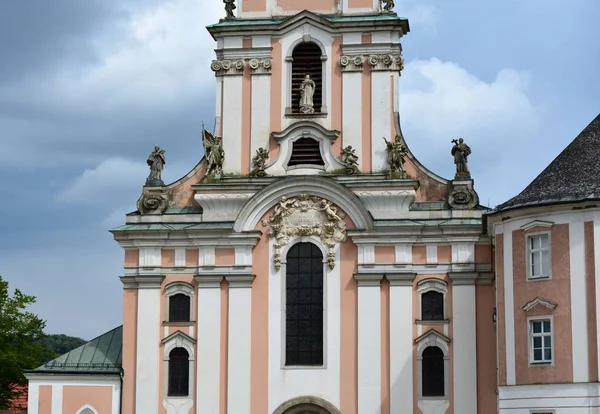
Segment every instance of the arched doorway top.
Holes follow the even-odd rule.
[[[325,414],[341,414],[340,410],[332,404],[322,398],[313,396],[300,396],[291,399],[283,403],[275,410],[273,414],[302,414],[306,413]]]

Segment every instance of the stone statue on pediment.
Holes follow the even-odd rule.
[[[234,19],[235,17],[233,12],[236,8],[235,4],[235,0],[223,0],[223,1],[225,5],[226,17],[224,18],[229,19]]]
[[[392,13],[395,5],[394,0],[380,0],[381,8],[381,9],[383,12]]]
[[[454,145],[451,150],[451,153],[454,157],[454,162],[456,166],[456,178],[470,178],[470,174],[467,163],[467,157],[472,153],[471,148],[465,143],[463,138],[459,138],[458,140],[454,139],[451,141]]]
[[[147,159],[147,163],[150,168],[150,172],[147,178],[146,182],[146,186],[162,186],[165,184],[162,180],[162,172],[166,163],[165,156],[165,150],[159,147],[160,146],[155,146],[153,151]]]
[[[267,159],[268,161],[269,153],[267,149],[261,147],[256,150],[256,155],[252,159],[253,168],[252,171],[252,175],[258,176],[262,176],[266,175],[265,170]]]
[[[408,154],[408,150],[402,141],[402,140],[398,134],[393,142],[388,141],[385,137],[383,138],[386,144],[387,154],[387,159],[389,166],[389,170],[391,174],[400,178],[406,178],[407,176],[403,166],[405,158]]]
[[[207,164],[206,176],[213,176],[216,178],[221,178],[223,171],[222,169],[225,155],[222,144],[222,139],[220,136],[211,134],[203,128],[203,132],[202,136]]]
[[[342,149],[342,163],[345,165],[347,174],[359,174],[360,172],[358,166],[358,158],[353,147],[350,145]]]

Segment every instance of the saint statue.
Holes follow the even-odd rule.
[[[222,174],[222,169],[224,158],[224,151],[222,147],[222,138],[219,136],[214,136],[203,128],[203,133],[202,138],[205,151],[205,155],[207,162],[207,167],[206,176],[213,176],[216,178],[220,178]]]
[[[305,114],[314,113],[314,107],[313,98],[316,87],[316,83],[311,79],[310,74],[306,74],[304,79],[300,86],[301,97],[300,100],[300,111]]]
[[[235,0],[223,0],[224,4],[225,2],[226,19],[234,19],[235,17],[232,11],[236,9],[235,2]]]
[[[150,173],[146,181],[146,185],[148,186],[165,185],[161,178],[162,172],[166,163],[165,156],[165,150],[160,148],[159,146],[155,146],[153,152],[148,156],[147,163],[150,168]]]
[[[401,138],[397,135],[394,142],[389,142],[385,137],[383,138],[386,144],[387,149],[387,153],[388,163],[390,167],[390,173],[399,173],[403,176],[407,175],[404,170],[403,165],[405,161],[404,158],[408,153],[406,146],[402,142]]]
[[[451,153],[454,157],[454,162],[456,166],[456,178],[470,178],[470,173],[467,164],[467,158],[471,153],[471,148],[466,144],[464,142],[463,138],[459,138],[458,140],[455,139],[451,141],[454,145],[452,148]]]
[[[345,166],[347,170],[346,170],[348,174],[359,174],[360,172],[358,168],[358,157],[355,152],[352,146],[348,146],[342,149],[342,162]]]
[[[264,148],[261,147],[256,150],[256,155],[252,159],[253,168],[252,173],[253,175],[262,176],[266,175],[264,170],[265,170],[266,163],[268,159],[269,155],[268,151]]]
[[[380,0],[381,7],[382,11],[391,13],[392,12],[395,5],[394,2],[394,0]]]

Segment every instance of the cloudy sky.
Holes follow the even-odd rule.
[[[214,77],[209,67],[215,45],[204,27],[223,16],[221,0],[2,0],[0,18],[0,207],[0,273],[14,286],[38,297],[34,310],[48,321],[47,331],[91,338],[121,324],[121,282],[123,252],[107,230],[124,223],[124,214],[133,210],[148,170],[144,160],[155,144],[167,148],[168,163],[163,178],[170,183],[189,171],[202,156],[200,133],[202,120],[212,125]],[[401,77],[401,122],[410,148],[425,165],[442,176],[451,177],[454,168],[449,153],[451,139],[462,135],[473,149],[470,165],[482,203],[493,206],[519,193],[600,111],[600,85],[597,74],[600,63],[600,45],[596,31],[600,5],[597,0],[506,0],[502,2],[474,0],[396,0],[398,14],[409,18],[412,31],[402,40],[407,66]]]

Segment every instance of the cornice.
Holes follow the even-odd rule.
[[[197,284],[199,289],[214,288],[220,288],[222,280],[223,280],[223,276],[212,276],[198,275],[194,275],[194,279]]]
[[[229,275],[225,277],[228,283],[230,288],[250,288],[254,279],[255,279],[255,275],[249,274],[240,274],[236,275]]]
[[[403,272],[399,273],[386,273],[385,277],[390,282],[390,286],[412,286],[415,278],[416,278],[416,273],[410,272]]]
[[[165,277],[166,276],[158,274],[156,275],[149,275],[125,276],[119,277],[123,285],[123,289],[156,289],[160,288]]]
[[[359,287],[379,287],[384,276],[383,274],[376,274],[354,273],[354,279],[356,280]]]
[[[525,312],[529,312],[530,311],[538,305],[540,305],[552,310],[556,308],[557,306],[558,305],[550,301],[539,296],[537,297],[531,301],[525,304],[522,308]]]

